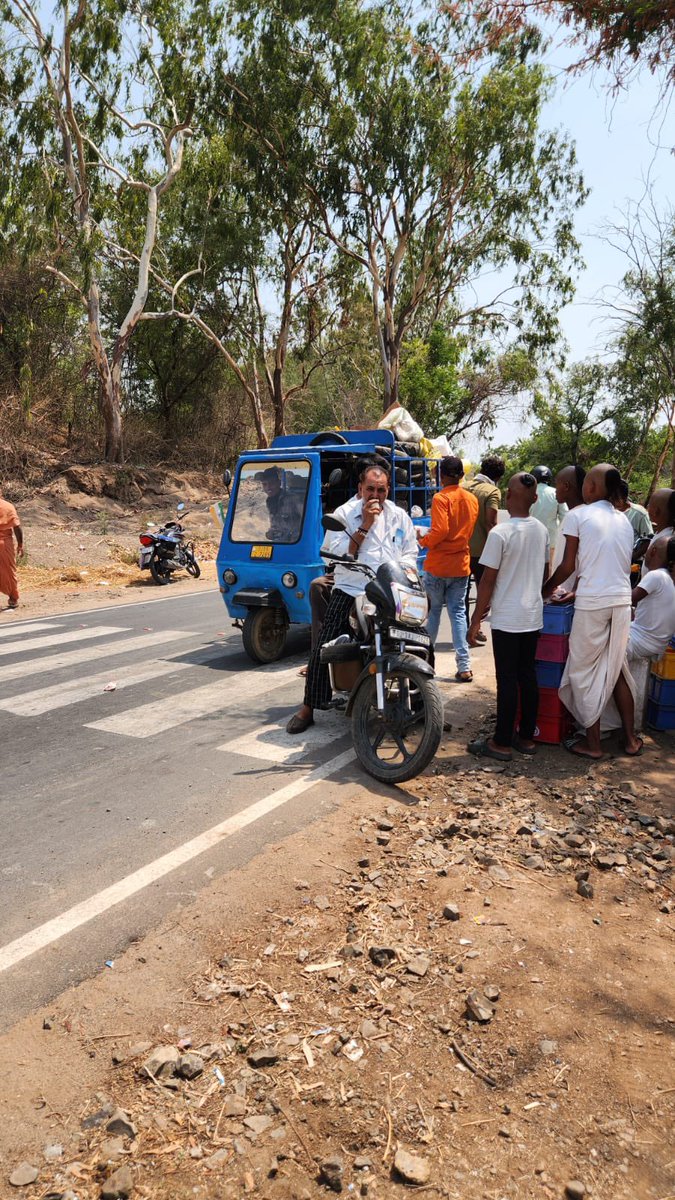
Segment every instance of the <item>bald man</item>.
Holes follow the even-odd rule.
[[[492,641],[497,687],[497,721],[493,737],[474,740],[467,747],[470,753],[503,761],[512,761],[512,747],[522,753],[532,754],[537,748],[534,739],[538,708],[538,689],[535,666],[536,646],[543,619],[542,585],[548,572],[549,542],[547,527],[529,514],[537,496],[536,479],[528,473],[518,473],[511,478],[504,501],[511,520],[490,529],[480,560],[483,569],[468,637],[469,645],[475,645],[482,618],[491,606]],[[519,697],[521,708],[520,731],[514,732]]]
[[[655,534],[665,534],[672,536],[675,531],[675,490],[670,488],[662,488],[655,491],[650,498],[647,506],[647,510],[654,529]]]
[[[565,548],[562,561],[543,589],[547,597],[576,570],[577,575],[575,613],[569,644],[569,654],[559,691],[560,697],[585,732],[585,736],[568,740],[564,745],[574,754],[594,761],[604,758],[600,743],[600,719],[609,699],[613,697],[621,719],[624,737],[624,752],[631,757],[642,753],[642,740],[634,732],[635,689],[626,660],[631,616],[630,568],[633,545],[633,530],[625,515],[617,510],[615,503],[620,496],[621,474],[610,464],[605,463],[591,468],[584,481],[582,492],[584,503],[568,513],[564,521]]]

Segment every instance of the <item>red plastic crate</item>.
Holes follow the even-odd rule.
[[[533,737],[535,741],[549,744],[559,744],[574,731],[574,723],[572,716],[560,700],[557,689],[551,688],[540,688],[537,723]],[[517,725],[520,718],[520,704],[517,713]]]
[[[540,661],[561,662],[565,662],[568,656],[569,635],[565,634],[541,634],[538,640],[536,651],[536,660]]]

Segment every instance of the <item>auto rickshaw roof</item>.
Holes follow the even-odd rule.
[[[289,450],[296,451],[300,449],[314,452],[321,451],[338,452],[343,449],[356,453],[371,454],[378,447],[390,454],[393,449],[395,440],[392,431],[379,429],[367,430],[341,430],[328,430],[299,434],[282,435],[274,438],[269,451]],[[345,440],[332,442],[328,440],[331,434]]]

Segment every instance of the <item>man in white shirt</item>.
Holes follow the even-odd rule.
[[[630,627],[630,569],[634,532],[627,519],[614,505],[620,494],[621,475],[611,464],[600,464],[589,471],[583,485],[584,504],[570,511],[564,519],[561,531],[566,543],[562,561],[543,589],[546,597],[577,568],[575,612],[569,644],[569,653],[559,691],[561,699],[585,731],[585,736],[565,743],[566,747],[578,756],[595,760],[603,758],[600,742],[600,718],[612,695],[621,716],[627,756],[636,756],[642,752],[642,742],[634,733],[634,684],[627,665],[626,652]]]
[[[408,514],[387,499],[389,490],[389,473],[386,467],[369,465],[362,471],[356,496],[335,510],[333,515],[345,523],[347,532],[330,533],[324,541],[324,549],[329,553],[353,555],[355,559],[375,570],[385,561],[392,560],[416,567],[418,551],[416,533]],[[303,704],[290,719],[286,727],[288,734],[301,734],[314,723],[314,709],[327,707],[331,697],[330,681],[328,667],[320,662],[321,646],[350,630],[349,618],[355,597],[363,594],[369,575],[336,563],[333,589],[325,616],[320,638],[312,648],[308,664]]]
[[[568,510],[567,505],[558,501],[556,490],[552,485],[553,481],[552,473],[548,467],[542,465],[534,468],[532,474],[537,482],[537,498],[532,508],[530,515],[545,525],[548,533],[551,555],[554,552],[561,523]]]
[[[583,504],[583,485],[586,473],[584,469],[577,465],[571,465],[560,469],[555,478],[555,489],[559,505],[563,506],[569,511]],[[576,569],[569,577],[559,585],[553,598],[558,603],[573,601],[576,582]],[[555,572],[562,561],[565,547],[565,537],[559,536],[552,558],[551,573]]]
[[[468,636],[469,645],[474,645],[481,621],[490,606],[492,638],[497,687],[497,721],[493,738],[473,740],[467,747],[470,753],[503,761],[512,761],[512,746],[523,753],[535,753],[536,747],[533,738],[537,720],[538,694],[535,666],[536,647],[543,620],[542,585],[547,576],[549,555],[548,535],[545,527],[529,515],[536,498],[536,481],[529,473],[518,473],[510,481],[505,500],[510,520],[490,530],[480,561],[483,571]],[[514,733],[519,695],[521,706],[520,732]]]
[[[649,500],[647,508],[649,516],[656,534],[667,534],[672,536],[675,531],[675,490],[670,488],[656,489]]]

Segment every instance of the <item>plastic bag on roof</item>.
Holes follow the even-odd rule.
[[[378,424],[378,428],[391,430],[398,441],[405,442],[419,442],[424,435],[422,429],[414,420],[406,409],[398,405],[385,415]]]

